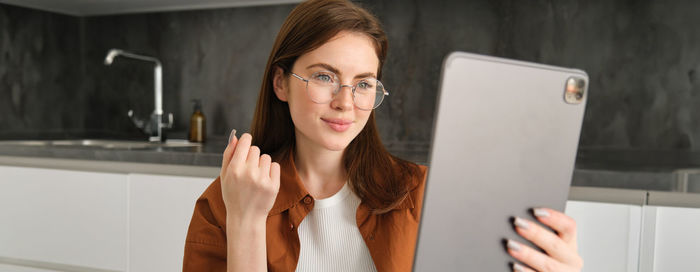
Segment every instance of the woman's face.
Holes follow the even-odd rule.
[[[367,122],[371,111],[358,109],[354,104],[351,87],[342,87],[332,100],[328,103],[317,103],[311,100],[306,90],[306,82],[293,76],[284,76],[279,67],[274,78],[275,93],[279,99],[288,103],[292,120],[295,126],[297,142],[335,151],[344,150],[349,144],[361,131]],[[308,80],[314,73],[321,71],[329,71],[334,72],[342,85],[354,85],[361,79],[369,77],[376,78],[379,65],[379,61],[372,40],[364,34],[351,32],[341,32],[318,48],[299,57],[290,71]]]

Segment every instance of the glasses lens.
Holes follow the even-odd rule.
[[[363,79],[356,84],[355,91],[355,96],[354,101],[356,106],[361,109],[366,110],[370,110],[375,108],[379,106],[383,100],[384,96],[384,88],[381,82],[375,79]]]
[[[328,72],[315,72],[310,78],[307,85],[307,91],[310,99],[316,103],[328,103],[332,100],[335,93],[339,85],[339,81],[336,75],[332,73]]]
[[[307,83],[307,92],[311,100],[316,103],[323,104],[331,102],[334,98],[340,87],[340,82],[338,78],[334,73],[326,71],[320,71],[312,74]],[[367,78],[359,81],[355,84],[354,101],[355,106],[363,110],[372,110],[380,105],[384,98],[385,89],[381,82],[372,78]]]

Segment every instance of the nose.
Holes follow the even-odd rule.
[[[350,110],[354,107],[353,94],[352,92],[353,86],[349,85],[340,85],[340,89],[331,102],[331,107],[337,110],[344,111]]]

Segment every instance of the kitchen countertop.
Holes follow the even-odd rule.
[[[130,149],[112,149],[84,146],[41,146],[2,144],[1,142],[23,140],[112,140],[142,142],[147,142],[146,137],[135,138],[133,134],[107,131],[75,130],[58,130],[54,131],[26,132],[0,132],[0,156],[7,156],[66,159],[145,163],[214,167],[220,167],[222,153],[226,148],[228,137],[218,136],[209,136],[206,142],[200,146],[188,147],[176,147],[154,146]],[[418,143],[404,143],[398,144],[384,143],[388,150],[393,154],[401,158],[421,164],[427,164],[429,145]],[[186,133],[169,131],[168,139],[186,139]]]
[[[128,162],[119,162],[95,160],[80,160],[56,158],[26,157],[0,156],[0,167],[7,166],[32,167],[94,172],[121,173],[127,174],[132,173],[143,173],[150,174],[201,177],[214,179],[220,171],[219,167],[163,164]],[[642,206],[646,205],[694,208],[700,208],[700,194],[682,192],[620,188],[615,188],[609,185],[601,187],[580,186],[574,182],[570,190],[568,199],[575,201],[598,202]],[[575,170],[574,181],[577,177],[580,170]]]
[[[221,154],[226,146],[226,138],[220,137],[210,137],[206,143],[201,146],[193,147],[154,147],[134,149],[108,149],[92,147],[66,146],[42,146],[0,145],[0,155],[12,156],[97,160],[170,164],[204,166],[219,166],[221,161]],[[598,148],[579,148],[576,163],[576,169],[613,171],[620,172],[653,172],[657,173],[672,172],[678,169],[689,168],[700,168],[700,152],[696,151],[668,150],[641,150]],[[62,140],[79,139],[115,139],[140,141],[134,138],[125,138],[124,135],[89,132],[74,133],[56,132],[55,133],[25,134],[16,134],[0,133],[0,143],[4,140],[22,140],[26,139],[39,140],[58,139]],[[429,148],[427,144],[399,144],[385,143],[388,150],[393,154],[401,158],[421,164],[427,164]]]
[[[675,206],[700,208],[700,152],[680,151],[668,151],[591,149],[581,148],[577,154],[576,167],[573,174],[569,199],[574,200],[639,205]],[[41,146],[0,144],[0,166],[36,167],[84,171],[118,173],[137,173],[215,178],[220,170],[221,154],[225,148],[227,138],[214,138],[201,146],[189,147],[164,147],[160,146],[130,149],[111,149],[82,146]],[[398,157],[421,164],[427,164],[429,147],[419,144],[386,144],[387,149]],[[32,138],[35,139],[86,139],[85,135],[72,136],[66,137]],[[683,174],[686,180],[680,182]]]
[[[225,148],[225,141],[212,141],[201,146],[185,147],[162,147],[164,146],[130,149],[110,149],[97,147],[79,146],[41,146],[0,144],[0,155],[5,156],[32,157],[62,159],[89,160],[143,163],[169,164],[174,165],[209,166],[221,166],[221,154]]]
[[[163,146],[129,149],[109,149],[97,147],[81,146],[43,146],[0,144],[0,156],[32,157],[83,160],[92,160],[126,162],[146,163],[216,167],[221,165],[222,153],[226,149],[227,139],[219,138],[213,138],[200,146],[186,147],[167,147]],[[410,151],[390,150],[394,155],[407,160],[422,164],[427,164],[427,146],[417,151]]]
[[[577,156],[576,165],[576,169],[602,169],[618,171],[649,172],[671,172],[678,169],[693,168],[700,168],[700,151],[682,150],[661,150],[639,149],[592,148],[579,148]]]
[[[685,150],[640,150],[601,148],[580,148],[578,151],[574,175],[571,184],[578,186],[616,188],[662,191],[700,193],[700,152]]]
[[[695,192],[700,193],[700,152],[660,150],[618,150],[606,148],[581,148],[577,154],[576,167],[572,180],[572,186],[615,188],[641,190]],[[73,169],[70,164],[81,164],[80,161],[120,162],[123,169],[141,169],[137,172],[170,174],[177,173],[201,173],[196,176],[210,176],[221,164],[221,155],[226,145],[226,138],[210,137],[206,143],[201,146],[191,147],[154,147],[131,149],[112,149],[78,146],[36,146],[0,144],[0,164],[9,165],[34,165],[44,167],[60,164],[62,168]],[[401,158],[421,164],[427,164],[429,148],[424,144],[395,144],[387,143],[387,148],[391,153]],[[63,139],[110,138],[103,135],[77,134],[65,135],[45,135],[35,136],[31,139]],[[0,135],[0,139],[26,139],[30,137],[19,135],[12,137]],[[684,184],[679,179],[679,174],[686,173]],[[187,169],[185,172],[176,169]],[[48,161],[41,159],[53,159]],[[685,172],[681,169],[690,170]]]

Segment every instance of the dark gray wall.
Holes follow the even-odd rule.
[[[4,5],[0,5],[0,136],[12,133],[34,133],[38,131],[49,131],[82,129],[86,113],[84,100],[84,96],[81,92],[81,52],[79,31],[81,22],[78,18]]]
[[[430,139],[436,94],[442,58],[451,51],[459,50],[582,69],[588,72],[591,79],[589,99],[582,132],[581,147],[700,150],[700,90],[698,71],[700,52],[700,2],[682,1],[663,3],[648,1],[586,1],[580,0],[516,1],[512,0],[428,1],[387,0],[362,2],[383,21],[390,40],[389,58],[384,70],[383,81],[393,95],[376,111],[382,136],[391,149],[426,150]],[[29,28],[11,14],[20,9],[0,5],[0,30],[3,34],[0,69],[1,105],[0,131],[42,127],[41,117],[27,108],[6,110],[7,97],[12,97],[13,84],[20,84],[25,93],[37,93],[24,99],[38,105],[51,105],[56,108],[50,118],[62,118],[68,121],[56,121],[50,126],[80,127],[91,130],[134,131],[124,114],[131,108],[144,117],[152,110],[152,69],[148,64],[118,59],[112,67],[101,64],[108,49],[114,47],[157,56],[164,63],[164,110],[175,113],[176,131],[185,132],[191,112],[190,98],[202,98],[210,136],[225,137],[231,128],[245,129],[249,127],[264,66],[275,36],[292,5],[74,18],[25,10],[27,25],[47,24],[51,26]],[[21,57],[34,51],[36,35],[43,36],[46,58],[33,57],[27,64]],[[83,73],[76,78],[73,46],[78,48],[82,43]],[[8,71],[23,66],[22,73],[38,74],[34,81]],[[24,34],[13,34],[9,48],[15,48],[8,58],[6,33],[21,30]],[[46,23],[58,17],[62,23]]]
[[[117,58],[112,66],[106,66],[102,63],[109,48],[118,48],[158,57],[163,63],[163,103],[165,111],[174,113],[176,122],[174,130],[186,131],[192,111],[191,99],[202,98],[209,136],[226,136],[234,126],[240,131],[246,131],[250,125],[265,64],[277,31],[293,6],[275,6],[130,15],[90,17],[85,19],[86,67],[87,74],[85,85],[89,99],[88,110],[99,113],[87,119],[86,126],[95,129],[109,129],[131,127],[130,123],[123,117],[130,108],[145,117],[153,110],[153,64]]]

